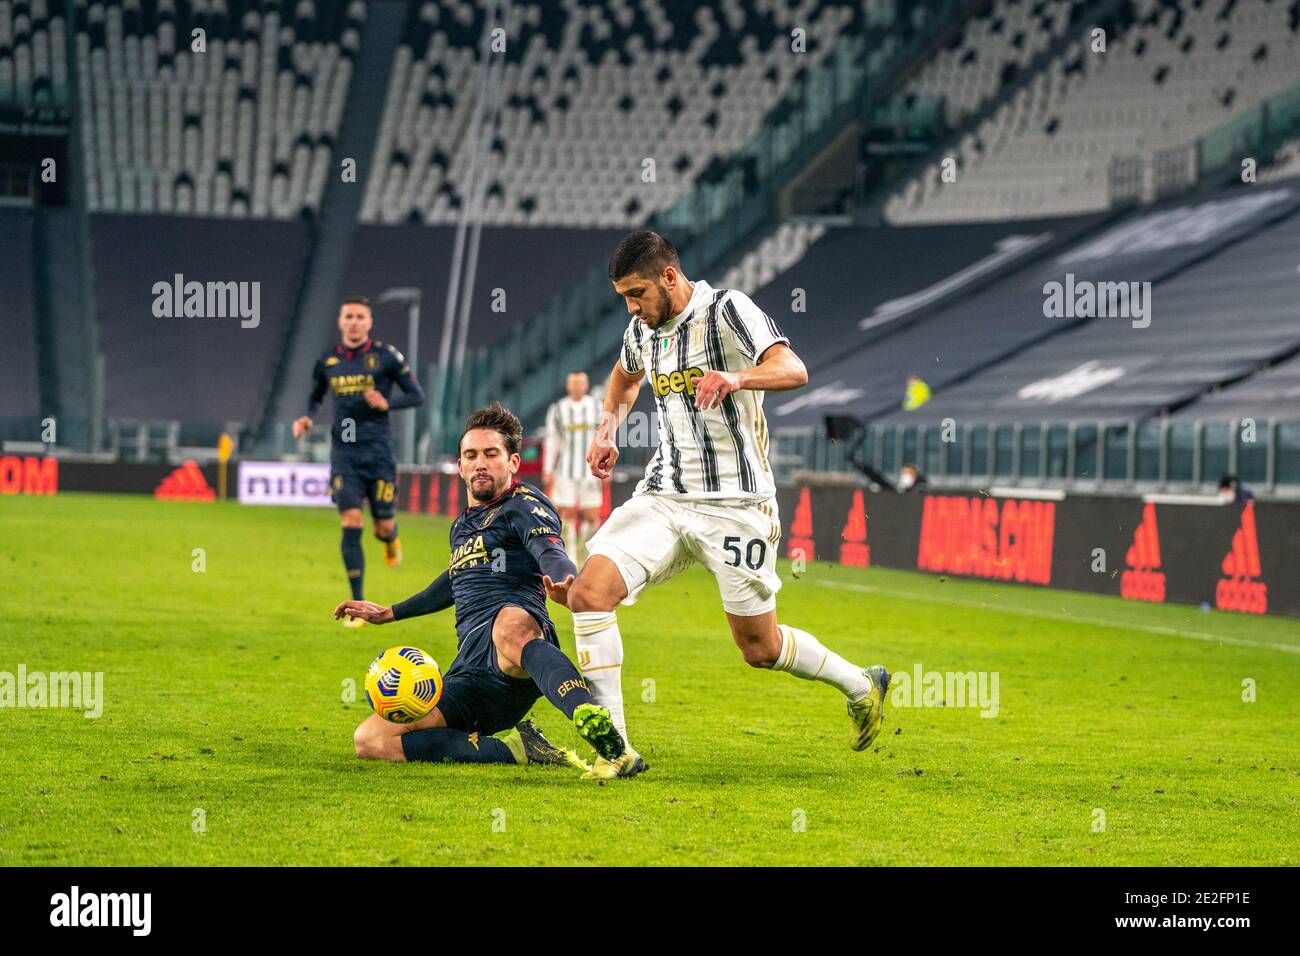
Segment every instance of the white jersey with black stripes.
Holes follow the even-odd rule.
[[[601,404],[591,394],[575,401],[565,397],[554,402],[548,409],[545,426],[544,472],[572,481],[595,480],[591,475],[586,460],[586,456],[602,414]]]
[[[695,384],[708,370],[735,371],[754,367],[772,345],[789,342],[772,319],[741,291],[716,289],[698,280],[686,308],[653,331],[634,317],[626,330],[619,363],[628,374],[645,373],[658,410],[658,447],[635,493],[667,495],[686,500],[761,500],[773,497],[776,489],[768,460],[769,434],[763,410],[764,392],[745,388],[729,395],[719,407],[702,412],[695,407]]]

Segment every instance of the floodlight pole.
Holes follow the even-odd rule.
[[[407,364],[411,369],[412,376],[418,380],[418,344],[420,309],[422,293],[418,287],[399,287],[385,290],[379,297],[379,304],[398,303],[406,303],[408,311]],[[412,465],[416,463],[416,441],[418,412],[412,411],[403,421],[403,456],[405,464]]]

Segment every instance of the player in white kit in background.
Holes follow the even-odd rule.
[[[608,276],[633,317],[610,378],[601,421],[587,456],[592,475],[608,479],[619,454],[614,438],[647,378],[658,410],[658,448],[632,498],[615,510],[589,544],[590,556],[568,591],[580,668],[598,702],[606,707],[628,746],[614,769],[624,777],[646,768],[627,735],[621,690],[623,650],[615,609],[619,603],[634,604],[642,590],[665,581],[698,561],[716,578],[733,639],[748,664],[830,684],[845,695],[852,728],[850,748],[864,751],[880,733],[889,675],[883,666],[859,667],[822,645],[813,635],[777,621],[775,596],[781,585],[776,569],[781,530],[768,454],[768,432],[762,409],[764,392],[796,389],[807,383],[806,369],[774,322],[743,293],[688,280],[682,273],[675,246],[657,233],[642,231],[624,237],[611,258]]]
[[[586,371],[576,370],[568,373],[565,382],[566,396],[552,404],[547,411],[544,440],[543,479],[544,490],[561,515],[566,552],[576,561],[580,561],[588,539],[599,526],[604,490],[603,482],[591,474],[586,457],[601,417],[601,405],[589,392],[589,379]]]

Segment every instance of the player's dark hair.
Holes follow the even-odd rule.
[[[478,429],[489,429],[497,431],[502,437],[508,454],[517,454],[521,446],[523,430],[520,420],[512,413],[498,402],[494,401],[489,405],[471,414],[467,420],[458,445],[458,449],[467,431]]]
[[[362,305],[369,309],[372,307],[367,297],[358,295],[344,297],[340,304],[340,308],[347,305],[355,304]]]
[[[620,241],[609,261],[608,276],[611,281],[615,282],[629,275],[635,275],[647,278],[657,278],[667,266],[672,266],[680,270],[680,265],[676,248],[670,240],[652,231],[638,231],[629,234]]]

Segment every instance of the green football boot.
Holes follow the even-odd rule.
[[[882,665],[874,665],[864,669],[863,674],[868,677],[872,685],[870,692],[858,701],[848,701],[847,706],[848,714],[853,725],[850,737],[850,746],[853,751],[861,751],[867,749],[879,735],[883,724],[885,698],[892,677]]]
[[[579,736],[594,748],[601,759],[613,762],[624,756],[627,749],[622,737],[614,726],[609,712],[605,707],[592,703],[578,705],[574,713],[574,724]]]

